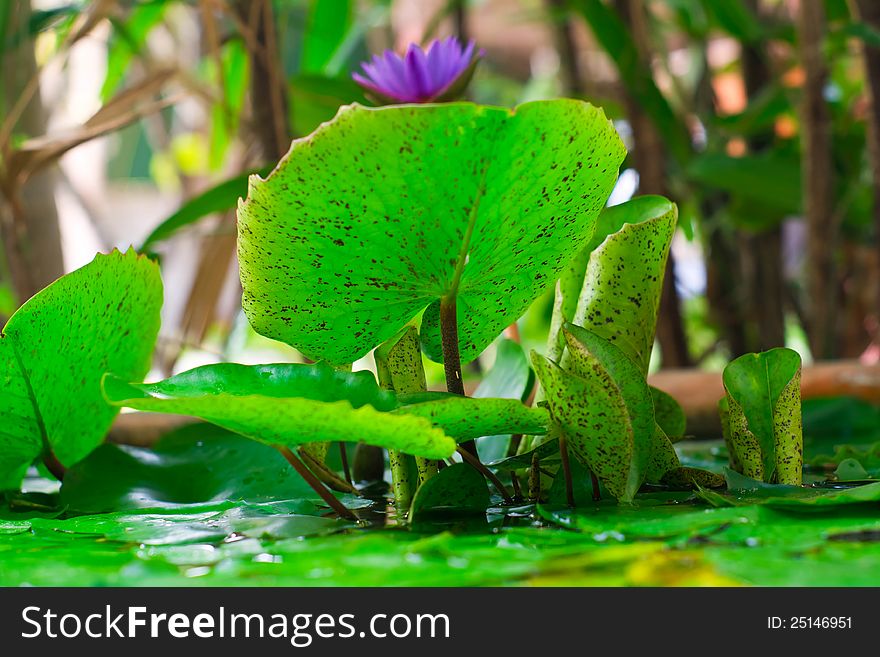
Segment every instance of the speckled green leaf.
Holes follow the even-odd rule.
[[[104,381],[104,393],[111,404],[143,410],[195,416],[264,443],[291,446],[324,441],[357,441],[429,458],[446,458],[455,451],[455,442],[423,418],[386,413],[394,402],[393,395],[379,389],[370,373],[350,373],[336,371],[326,365],[275,365],[253,366],[219,364],[197,368],[154,384],[129,384],[116,377],[108,376]]]
[[[654,450],[654,443],[665,440],[665,435],[657,435],[651,394],[643,374],[636,363],[614,344],[596,334],[568,323],[562,328],[569,356],[564,362],[569,372],[588,380],[595,372],[595,364],[600,363],[617,387],[626,407],[633,436],[633,460],[629,470],[630,476],[636,478],[629,484],[634,486],[633,495],[643,481]],[[658,478],[663,473],[657,472]]]
[[[29,392],[27,382],[20,366],[12,341],[0,334],[0,384],[2,388],[0,399],[0,491],[17,489],[30,463],[39,456],[43,448],[42,434]]]
[[[426,354],[438,361],[441,353],[436,311],[440,298],[457,298],[461,360],[473,360],[508,324],[517,319],[592,236],[597,216],[612,189],[624,151],[618,135],[601,110],[578,100],[529,102],[513,111],[464,103],[367,108],[356,105],[343,107],[335,119],[295,144],[268,179],[252,178],[248,198],[240,204],[238,218],[243,307],[256,332],[291,344],[311,358],[350,363],[389,338],[426,307],[421,334]]]
[[[669,473],[678,469],[681,465],[674,446],[660,425],[655,422],[653,426],[654,430],[652,434],[648,462],[645,468],[645,480],[650,483],[662,483]]]
[[[686,427],[686,417],[679,403],[669,394],[653,386],[649,386],[653,400],[655,419],[671,442],[676,442],[684,438]]]
[[[563,324],[573,321],[584,284],[584,279],[591,253],[603,243],[607,237],[621,230],[625,224],[637,224],[663,215],[669,212],[670,201],[660,196],[647,195],[633,198],[621,204],[604,208],[599,216],[592,239],[562,271],[557,282],[551,326],[549,335],[547,357],[558,362],[561,358],[565,347],[562,330]]]
[[[471,440],[483,436],[518,433],[543,434],[547,432],[549,421],[549,414],[545,408],[527,406],[520,401],[511,399],[471,398],[449,395],[444,395],[437,400],[405,405],[396,410],[391,414],[415,416],[427,419],[435,426],[440,428],[448,435],[459,441]],[[408,400],[403,396],[402,401]]]
[[[664,430],[656,423],[652,394],[638,365],[613,343],[580,327],[566,323],[563,332],[569,356],[565,360],[570,371],[585,377],[591,372],[589,365],[594,357],[606,368],[618,387],[626,405],[634,433],[634,464],[642,481],[659,483],[668,472],[680,465],[674,449]]]
[[[465,463],[460,463],[444,468],[436,475],[420,486],[413,499],[408,518],[412,524],[435,517],[439,514],[447,515],[464,514],[483,514],[491,501],[485,478],[471,466]]]
[[[756,354],[747,354],[731,362],[723,372],[723,382],[726,390],[728,435],[735,457],[733,461],[739,463],[743,473],[750,477],[770,482],[799,485],[802,479],[803,447],[800,390],[801,358],[794,350],[779,348]]]
[[[642,477],[635,456],[634,432],[626,404],[618,386],[608,371],[592,353],[584,355],[580,368],[581,376],[567,372],[551,361],[533,352],[532,362],[539,380],[544,389],[553,420],[558,424],[572,453],[599,478],[616,498],[623,501],[631,501],[640,485]]]
[[[158,267],[146,258],[131,252],[98,255],[92,263],[57,280],[21,306],[9,320],[0,339],[0,381],[3,385],[0,397],[0,489],[17,487],[24,468],[46,448],[50,448],[62,464],[71,465],[84,457],[102,441],[118,410],[105,402],[101,394],[100,381],[105,372],[112,372],[131,380],[139,380],[146,374],[159,326],[162,290]]]
[[[638,364],[643,373],[647,373],[653,342],[664,273],[670,245],[677,223],[677,206],[662,197],[650,196],[634,199],[632,207],[622,210],[632,214],[632,219],[618,231],[608,236],[591,254],[583,282],[583,286],[572,323],[595,333],[612,342]]]
[[[677,488],[681,487],[686,488],[698,487],[699,488],[719,488],[725,485],[724,477],[716,473],[703,469],[686,466],[681,466],[667,471],[661,480],[663,484]]]

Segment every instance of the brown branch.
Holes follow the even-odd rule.
[[[568,4],[566,0],[545,0],[553,28],[560,65],[560,70],[564,89],[566,93],[575,96],[582,96],[585,92],[582,75],[577,44],[575,38],[574,27],[568,13]]]
[[[875,229],[877,248],[880,248],[880,48],[864,43],[862,51],[866,73],[866,85],[869,102],[869,113],[867,122],[867,140],[872,169],[873,187],[873,218]],[[853,12],[857,18],[875,29],[880,29],[880,4],[875,0],[851,0]],[[875,323],[880,303],[880,297],[875,300],[874,319]]]
[[[799,41],[805,78],[801,111],[802,141],[803,200],[807,231],[807,290],[810,303],[810,346],[814,357],[818,359],[833,357],[835,351],[834,338],[836,295],[834,256],[837,239],[836,228],[832,220],[834,199],[834,171],[832,159],[830,112],[824,97],[824,89],[829,75],[822,48],[825,31],[824,6],[822,2],[807,0],[801,2],[797,20]]]
[[[639,193],[644,194],[656,194],[668,196],[668,186],[666,176],[666,164],[667,158],[661,135],[652,121],[632,94],[626,92],[625,99],[626,110],[632,129],[635,146],[633,156],[639,175]],[[666,265],[656,329],[656,334],[661,350],[663,367],[677,368],[691,366],[692,362],[688,349],[679,297],[675,284],[675,259],[670,251]],[[649,35],[644,3],[640,0],[615,0],[617,9],[631,33],[644,66],[650,68]]]
[[[265,158],[272,161],[280,159],[288,150],[291,137],[288,118],[288,102],[285,83],[279,65],[274,22],[270,0],[238,0],[236,7],[240,21],[245,25],[252,38],[245,38],[251,65],[251,106],[256,134]]]

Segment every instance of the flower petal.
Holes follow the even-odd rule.
[[[406,77],[409,91],[418,99],[430,98],[431,94],[430,81],[424,52],[413,43],[407,51],[405,58]]]

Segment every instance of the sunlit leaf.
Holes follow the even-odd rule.
[[[614,215],[614,224],[621,219],[627,222],[621,229],[611,234],[591,253],[585,274],[583,288],[571,323],[584,328],[612,342],[639,366],[642,372],[646,374],[653,344],[664,273],[670,246],[677,222],[677,206],[661,196],[639,197],[621,207]]]
[[[4,387],[0,401],[0,488],[16,488],[26,466],[44,451],[51,451],[63,465],[71,465],[84,457],[102,441],[118,410],[106,404],[101,393],[100,379],[108,371],[131,380],[139,380],[147,373],[159,326],[159,314],[162,301],[162,286],[157,265],[130,250],[127,254],[98,255],[93,262],[57,280],[21,306],[8,321],[0,339],[0,380]]]
[[[200,367],[153,384],[130,384],[117,377],[109,376],[104,379],[104,392],[110,403],[122,407],[195,416],[266,444],[291,446],[328,441],[357,441],[428,458],[446,458],[455,451],[455,442],[424,419],[411,415],[394,415],[387,413],[396,403],[393,394],[380,389],[369,372],[341,372],[325,364],[309,365],[287,364],[252,366],[233,364],[219,364]]]

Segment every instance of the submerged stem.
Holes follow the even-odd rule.
[[[339,492],[348,493],[360,496],[360,491],[350,483],[341,478],[323,462],[314,457],[311,453],[302,446],[298,451],[299,456],[309,468],[317,478],[321,482],[328,487]]]
[[[343,505],[317,478],[302,461],[291,450],[286,447],[280,446],[275,446],[297,472],[308,484],[340,517],[354,521],[358,521],[357,516]]]
[[[511,484],[513,489],[514,495],[514,501],[521,501],[523,497],[519,477],[516,471],[511,471]]]

